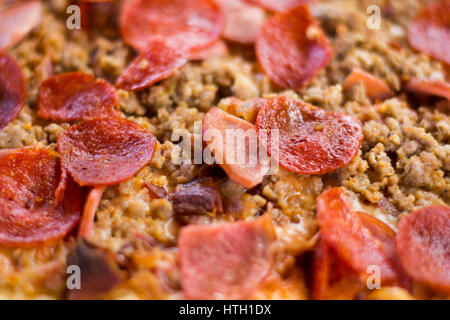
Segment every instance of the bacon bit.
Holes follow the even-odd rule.
[[[421,95],[429,95],[441,97],[445,98],[450,101],[450,84],[446,82],[423,79],[413,78],[406,84],[405,89],[407,91]]]
[[[358,68],[354,68],[350,74],[345,78],[343,86],[345,90],[349,90],[353,86],[358,83],[362,83],[365,89],[367,96],[373,100],[379,99],[384,100],[389,98],[393,96],[394,94],[387,84],[382,80]]]
[[[79,234],[78,234],[80,238],[88,238],[91,233],[93,229],[95,216],[101,200],[105,187],[101,186],[102,187],[96,187],[91,189],[87,198],[85,206],[83,215],[79,229]]]
[[[428,285],[436,290],[443,291],[450,293],[450,207],[446,206],[428,206],[411,213],[400,219],[398,226],[398,233],[396,239],[396,243],[401,263],[406,272],[415,280]]]
[[[40,23],[42,15],[42,6],[41,1],[29,1],[17,4],[12,7],[0,12],[0,51],[6,51],[18,43],[35,27]]]
[[[178,243],[181,280],[183,291],[187,299],[244,299],[249,297],[258,287],[269,273],[273,262],[275,232],[269,216],[265,215],[257,220],[211,225],[190,225],[181,229]]]
[[[81,272],[81,289],[72,289],[68,291],[67,296],[69,300],[85,300],[98,299],[108,293],[118,285],[119,285],[123,278],[123,273],[119,268],[115,257],[110,251],[96,247],[85,240],[80,240],[69,254],[67,260],[67,265],[75,265],[79,267]]]
[[[213,108],[204,116],[203,123],[203,139],[210,148],[214,156],[231,180],[248,188],[251,188],[259,184],[269,169],[269,161],[265,161],[259,157],[258,146],[256,154],[250,151],[250,145],[257,144],[256,130],[254,125],[237,117],[231,115],[217,108]],[[239,143],[230,143],[227,138],[227,133],[237,134],[245,140],[245,146],[239,145]],[[238,155],[239,151],[243,153],[244,159],[239,159]],[[239,160],[243,160],[244,163],[239,163]]]
[[[151,199],[164,199],[168,197],[168,195],[166,189],[160,186],[147,182],[145,182],[144,185],[148,190]]]
[[[194,182],[178,186],[175,191],[170,195],[169,199],[173,206],[175,213],[180,215],[207,214],[223,213],[223,206],[221,196],[219,192],[215,187],[204,184],[200,182],[194,181]]]

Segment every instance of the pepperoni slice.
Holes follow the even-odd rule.
[[[187,47],[191,49],[196,49],[208,46],[219,38],[224,26],[224,19],[221,11],[217,5],[210,0],[160,0],[156,1],[140,0],[126,0],[122,7],[120,18],[120,25],[121,31],[124,41],[136,49],[141,51],[147,48],[149,42],[156,36],[162,36],[168,38],[173,45],[177,48]]]
[[[358,68],[354,68],[350,74],[345,78],[343,86],[346,90],[350,89],[354,85],[358,83],[362,83],[365,89],[365,91],[368,97],[374,100],[378,99],[383,100],[392,97],[394,94],[387,84],[382,80],[377,77]]]
[[[116,24],[119,6],[118,1],[112,0],[81,0],[80,6],[81,8],[81,22],[83,29],[90,31],[95,30],[102,30],[112,26],[116,27],[118,25]]]
[[[275,158],[284,168],[293,172],[304,174],[322,174],[333,171],[347,164],[357,155],[363,136],[361,125],[358,120],[347,114],[323,110],[298,100],[294,100],[286,97],[276,97],[266,101],[261,107],[257,117],[256,124],[259,140],[271,156]]]
[[[41,83],[39,94],[39,108],[38,115],[43,118],[48,119],[66,121],[85,120],[119,115],[118,107],[119,103],[117,94],[115,88],[105,81],[101,79],[95,79],[92,75],[79,72],[74,72],[54,76],[47,79]]]
[[[0,154],[0,243],[7,246],[30,247],[60,240],[65,236],[75,227],[79,220],[84,200],[84,191],[70,179],[64,180],[59,158],[56,153],[37,148],[21,148]],[[57,204],[56,198],[61,189],[65,189],[65,196],[59,201],[61,205]],[[61,187],[61,180],[65,186]]]
[[[323,239],[320,239],[313,253],[313,268],[311,294],[312,299],[316,300],[331,299],[354,299],[356,295],[361,289],[361,282],[357,274],[341,260],[335,254]]]
[[[225,19],[225,27],[222,36],[229,40],[245,44],[250,44],[255,42],[258,33],[266,18],[266,14],[264,10],[256,6],[247,3],[243,0],[214,0],[220,7],[224,13]]]
[[[17,4],[12,7],[0,12],[0,51],[6,50],[12,47],[25,37],[33,28],[39,24],[42,16],[42,6],[41,1],[30,1]]]
[[[318,71],[325,67],[331,60],[333,55],[326,36],[320,28],[318,23],[311,15],[309,11],[306,7],[299,7],[290,11],[277,13],[264,24],[259,33],[256,42],[256,52],[258,60],[265,74],[275,83],[281,87],[286,88],[299,89],[303,87],[311,81]]]
[[[438,1],[431,3],[419,13],[409,25],[407,35],[410,45],[417,50],[433,57],[447,64],[450,64],[450,55],[448,54],[450,51],[450,2],[446,0],[444,1]]]
[[[416,280],[426,284],[438,290],[450,292],[450,207],[444,206],[428,206],[410,214],[400,220],[398,227],[398,231],[396,242],[399,256],[403,267],[408,274]]]
[[[205,48],[192,50],[191,51],[189,59],[192,60],[205,60],[211,58],[221,57],[227,55],[228,53],[228,48],[225,42],[225,41],[219,39],[211,45]]]
[[[184,48],[179,49],[172,45],[162,38],[156,38],[149,43],[148,48],[139,55],[124,71],[121,76],[117,79],[116,86],[126,90],[138,90],[146,88],[161,80],[169,77],[178,69],[185,65],[189,56],[189,51]]]
[[[209,147],[214,155],[216,161],[224,170],[231,180],[248,188],[251,188],[259,184],[269,169],[269,160],[260,155],[260,147],[258,147],[256,130],[254,125],[246,121],[225,112],[217,108],[213,108],[204,116],[203,123],[203,139]]]
[[[352,212],[350,201],[342,188],[333,188],[322,193],[317,200],[317,220],[321,230],[321,235],[323,239],[336,253],[338,257],[359,274],[363,277],[369,276],[368,271],[368,267],[373,265],[379,267],[382,281],[391,283],[400,280],[400,268],[396,252],[394,236],[393,232],[381,222],[372,217],[359,213]]]
[[[59,135],[57,143],[58,149],[61,155],[62,165],[80,185],[97,186],[104,186],[115,185],[131,178],[151,161],[155,148],[156,140],[151,134],[132,121],[120,118],[113,118],[109,119],[96,119],[84,122],[73,126]]]
[[[0,130],[2,129],[17,116],[25,103],[26,93],[26,85],[24,76],[22,70],[15,59],[7,55],[0,54]]]
[[[437,81],[425,79],[421,79],[413,78],[405,85],[405,90],[410,92],[422,95],[428,95],[442,97],[450,101],[450,84],[442,81]]]
[[[248,2],[262,7],[269,10],[277,12],[280,11],[287,11],[312,2],[316,0],[275,0],[277,1],[271,0],[245,0]]]
[[[187,299],[243,299],[249,297],[265,278],[271,269],[273,258],[273,244],[275,237],[274,230],[268,216],[264,216],[256,220],[212,225],[192,225],[185,227],[181,230],[178,244],[181,273],[181,284]]]

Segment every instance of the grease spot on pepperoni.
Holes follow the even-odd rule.
[[[57,145],[61,155],[62,165],[80,185],[97,186],[105,186],[114,185],[129,179],[136,174],[151,161],[155,149],[156,139],[147,131],[134,122],[126,119],[118,118],[96,119],[84,122],[73,126],[59,135]]]
[[[196,49],[208,46],[219,38],[224,26],[224,20],[222,12],[216,4],[210,0],[157,0],[153,1],[141,0],[125,0],[122,8],[120,18],[120,28],[124,41],[139,51],[145,50],[150,41],[156,36],[161,36],[166,38],[177,48],[181,48],[186,47],[192,49]]]
[[[16,4],[12,7],[0,12],[0,51],[8,50],[22,40],[33,28],[39,24],[42,16],[42,6],[41,1],[30,1]]]
[[[184,293],[187,299],[244,299],[249,297],[268,274],[273,262],[273,243],[275,239],[274,229],[268,216],[264,216],[256,220],[228,223],[213,225],[192,225],[185,227],[181,230],[178,244],[181,273],[181,282]]]
[[[397,248],[401,263],[406,272],[415,280],[426,284],[438,290],[450,292],[450,208],[446,206],[428,206],[412,213],[402,218],[398,225],[398,233],[396,239]]]
[[[213,108],[204,116],[203,123],[203,139],[211,150],[217,162],[227,174],[231,180],[250,189],[259,184],[267,173],[270,167],[269,160],[261,156],[259,148],[255,126],[248,122],[235,116],[229,114],[218,108]]]
[[[257,117],[256,124],[260,143],[265,147],[269,154],[277,160],[281,166],[293,172],[304,174],[322,174],[333,171],[349,163],[357,154],[363,138],[363,134],[360,122],[351,116],[343,113],[336,113],[318,108],[299,100],[295,100],[285,97],[276,97],[266,101],[261,107]]]
[[[159,37],[154,39],[149,43],[147,48],[125,69],[121,76],[117,79],[116,86],[126,90],[138,90],[146,88],[159,81],[169,77],[178,69],[185,65],[189,56],[189,52],[186,47],[179,48],[176,46],[170,44],[164,39]]]
[[[382,280],[385,283],[398,283],[401,279],[401,271],[396,251],[394,233],[389,227],[382,222],[366,214],[353,212],[350,201],[342,188],[333,188],[324,192],[318,197],[316,214],[318,223],[321,229],[321,235],[326,244],[332,248],[338,257],[359,274],[363,277],[368,277],[367,268],[374,265],[379,267]]]
[[[220,7],[224,13],[225,19],[225,27],[222,36],[227,39],[233,41],[245,44],[249,44],[254,43],[261,26],[262,26],[266,19],[266,14],[264,10],[258,7],[245,2],[244,0],[214,0]]]
[[[17,116],[25,103],[26,93],[26,85],[23,73],[20,67],[15,59],[7,55],[0,53],[0,130],[2,129]]]
[[[316,0],[246,0],[246,1],[255,5],[257,5],[269,10],[278,12],[279,11],[287,11],[295,8],[315,1]]]
[[[320,29],[319,24],[311,15],[309,11],[306,7],[299,7],[290,11],[278,13],[265,22],[258,35],[256,42],[256,53],[258,61],[266,75],[276,84],[283,88],[300,89],[309,83],[319,70],[323,68],[332,60],[333,54],[326,37],[322,30]]]
[[[0,157],[0,241],[2,245],[22,247],[31,247],[57,241],[66,236],[76,225],[79,221],[84,200],[84,190],[70,179],[65,180],[57,154],[44,149],[34,148],[21,148],[2,153]],[[59,193],[64,192],[64,197]]]
[[[438,1],[431,3],[418,14],[409,25],[407,35],[410,45],[417,50],[443,62],[450,65],[450,2],[445,0],[446,1]]]
[[[117,94],[115,88],[107,82],[101,79],[95,79],[92,75],[79,72],[75,72],[57,75],[47,79],[41,83],[39,94],[39,108],[38,115],[43,118],[48,119],[65,121],[86,120],[119,115],[118,107],[119,103]]]

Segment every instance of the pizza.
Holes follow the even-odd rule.
[[[290,299],[450,299],[450,19],[450,2],[443,0],[101,0],[36,0],[0,2],[0,299]]]

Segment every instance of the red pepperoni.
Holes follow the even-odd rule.
[[[294,100],[286,97],[277,97],[268,100],[263,104],[258,114],[256,122],[259,140],[271,156],[275,158],[283,167],[293,172],[304,174],[322,174],[333,171],[347,164],[357,155],[363,136],[361,125],[358,120],[349,115],[323,110],[298,100]],[[278,146],[272,144],[273,140]]]
[[[360,69],[354,68],[350,74],[345,78],[343,85],[344,89],[348,89],[352,87],[355,83],[362,83],[363,86],[368,97],[374,100],[378,99],[383,100],[392,97],[394,94],[387,84],[382,80],[375,76]]]
[[[410,214],[400,220],[398,227],[398,232],[396,241],[398,252],[402,265],[405,270],[413,279],[426,284],[438,290],[450,292],[450,207],[444,206],[428,206]]]
[[[169,77],[178,69],[185,65],[189,56],[189,52],[185,47],[179,48],[170,44],[162,38],[154,38],[149,44],[146,50],[141,53],[124,71],[121,76],[117,79],[116,86],[126,90],[138,90],[146,88],[161,80]]]
[[[138,50],[144,50],[152,39],[156,36],[162,36],[168,38],[173,45],[177,48],[187,47],[191,49],[196,49],[205,47],[217,40],[223,30],[224,20],[222,13],[218,6],[210,0],[155,0],[151,1],[145,0],[126,0],[123,5],[120,17],[120,24],[121,32],[125,42]]]
[[[312,2],[316,0],[245,0],[248,2],[253,4],[258,5],[269,10],[278,12],[279,11],[287,11],[295,8]]]
[[[224,170],[231,180],[248,188],[251,188],[259,184],[269,169],[269,160],[260,155],[255,127],[253,124],[227,113],[217,108],[212,108],[205,116],[203,120],[203,139],[211,150],[217,162]]]
[[[442,97],[450,101],[450,84],[446,82],[441,81],[437,81],[425,79],[421,79],[413,78],[405,85],[405,90],[410,92],[422,95],[428,95]]]
[[[311,15],[309,11],[306,7],[300,7],[287,12],[277,13],[264,24],[258,35],[256,43],[256,52],[258,60],[265,74],[275,83],[284,88],[300,89],[310,82],[319,70],[325,67],[331,60],[333,55],[326,36],[320,28],[318,23]]]
[[[7,55],[0,54],[0,130],[2,129],[17,116],[25,103],[26,93],[26,85],[24,76],[22,71],[15,59]]]
[[[187,299],[244,299],[249,297],[268,274],[271,268],[273,259],[273,244],[275,237],[274,231],[268,215],[256,220],[212,225],[193,225],[185,227],[181,230],[178,244],[181,273],[181,282],[183,290]]]
[[[246,44],[250,44],[255,42],[258,33],[266,18],[266,14],[264,10],[256,6],[247,3],[243,0],[214,0],[221,8],[224,13],[225,19],[225,27],[222,36],[227,39],[233,41]]]
[[[0,12],[0,51],[6,50],[12,47],[25,37],[32,29],[40,23],[42,12],[42,6],[41,1],[29,1],[27,2],[17,4],[12,7]]]
[[[200,49],[192,50],[191,51],[189,59],[192,60],[202,60],[224,56],[228,54],[228,49],[227,45],[224,41],[219,39],[211,45],[205,48]]]
[[[450,64],[450,3],[448,0],[432,2],[419,13],[409,25],[407,35],[410,45],[417,50],[433,57],[447,64]]]
[[[84,122],[73,126],[59,135],[57,144],[62,160],[62,165],[80,185],[99,186],[115,185],[131,178],[151,161],[155,148],[156,140],[151,134],[132,121],[120,118],[113,118],[109,119],[96,119]]]
[[[369,276],[368,271],[368,266],[376,266],[380,268],[380,273],[382,281],[391,283],[398,281],[401,274],[395,246],[394,235],[392,231],[380,221],[364,214],[353,212],[349,199],[342,188],[333,188],[322,193],[317,200],[317,220],[321,230],[322,239],[332,248],[339,258],[343,260],[350,267],[363,277]]]
[[[23,148],[5,152],[0,155],[0,243],[3,245],[25,247],[30,247],[60,240],[65,236],[75,227],[79,220],[84,200],[84,191],[70,179],[64,179],[58,156],[54,153],[44,149],[32,148]],[[65,196],[57,202],[61,189]]]
[[[101,79],[95,79],[92,75],[79,72],[60,74],[47,79],[41,83],[39,94],[39,108],[38,115],[43,118],[48,119],[66,121],[85,120],[113,116],[119,114],[118,108],[119,104],[118,97],[115,88],[105,81]]]

